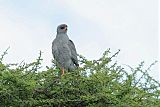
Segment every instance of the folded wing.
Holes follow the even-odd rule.
[[[68,45],[71,51],[71,58],[74,64],[78,67],[79,66],[77,56],[79,54],[77,54],[75,46],[73,42],[71,41],[73,40],[69,40],[69,41]]]

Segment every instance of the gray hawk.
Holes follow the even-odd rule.
[[[72,40],[70,40],[67,34],[67,26],[66,24],[62,24],[57,27],[57,34],[55,39],[53,40],[52,45],[52,53],[58,67],[61,69],[62,75],[64,75],[64,71],[72,71],[77,67],[79,66],[78,62],[76,49],[74,44]]]

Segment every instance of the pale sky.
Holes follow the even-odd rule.
[[[116,59],[120,65],[127,64],[135,68],[141,61],[145,61],[145,67],[147,67],[153,62],[159,58],[158,43],[158,0],[91,0],[0,0],[0,53],[3,53],[5,49],[10,46],[8,54],[4,59],[5,63],[19,63],[23,60],[26,62],[31,62],[37,58],[40,50],[43,52],[42,57],[44,59],[43,64],[45,66],[51,66],[52,53],[51,52],[51,46],[52,42],[56,35],[56,27],[60,24],[65,22],[68,26],[68,34],[71,40],[73,40],[76,46],[78,53],[84,56],[89,59],[97,59],[101,56],[103,52],[110,47],[113,55],[118,49],[122,50]],[[160,79],[159,66],[159,62],[155,66],[154,65],[149,73],[156,79]]]

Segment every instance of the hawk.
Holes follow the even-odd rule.
[[[53,40],[52,45],[52,53],[58,67],[61,69],[62,75],[64,75],[64,71],[72,71],[77,67],[79,66],[77,56],[77,52],[74,44],[72,40],[70,40],[67,34],[67,26],[66,24],[62,24],[57,27],[57,34],[55,39]]]

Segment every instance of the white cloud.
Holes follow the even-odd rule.
[[[10,46],[10,48],[8,52],[9,54],[6,56],[4,61],[8,63],[15,63],[20,62],[23,60],[25,60],[27,62],[31,62],[38,57],[38,54],[40,50],[43,52],[44,62],[48,62],[49,63],[52,57],[51,54],[47,54],[52,52],[50,52],[51,46],[51,42],[48,38],[52,39],[51,36],[51,28],[46,25],[45,23],[34,20],[31,20],[31,19],[24,16],[20,15],[15,12],[14,12],[11,10],[6,12],[7,7],[2,10],[0,10],[1,16],[0,23],[0,34],[1,39],[0,43],[1,49],[1,53]],[[48,51],[47,49],[46,51],[46,47],[49,47]]]

